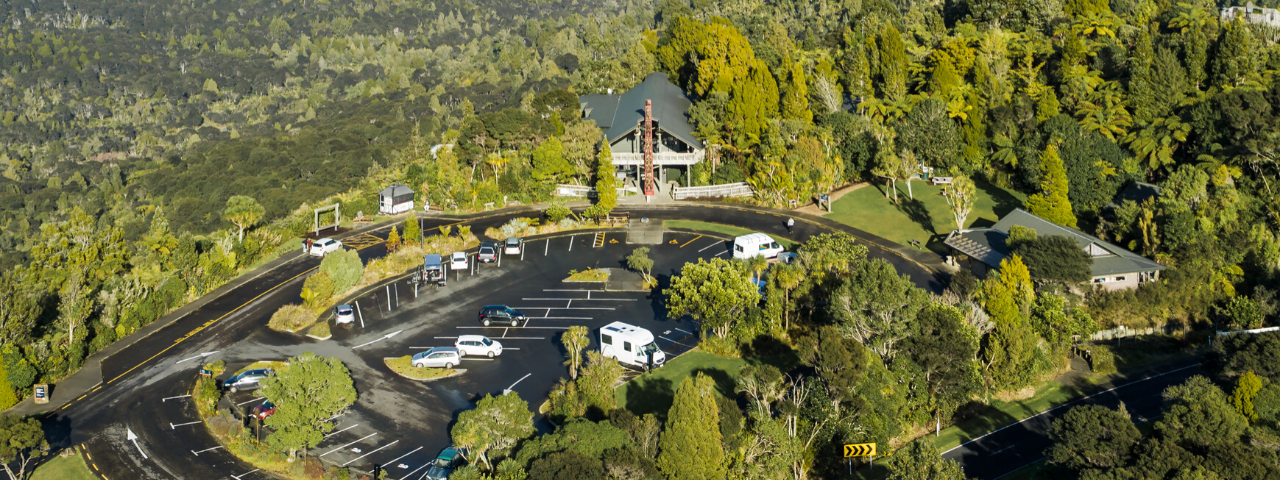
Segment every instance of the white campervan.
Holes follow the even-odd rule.
[[[763,256],[767,258],[774,258],[784,251],[783,247],[780,245],[769,236],[763,233],[752,233],[747,235],[736,237],[733,246],[733,258],[744,259],[748,259],[757,256]]]
[[[665,361],[665,353],[654,343],[655,336],[646,329],[620,322],[614,322],[601,328],[600,333],[600,342],[601,354],[608,358],[613,358],[622,363],[646,369],[660,367]]]

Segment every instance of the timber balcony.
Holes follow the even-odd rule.
[[[703,160],[705,154],[703,150],[697,150],[690,153],[658,152],[654,154],[654,166],[689,166],[697,163]],[[644,155],[641,153],[618,153],[616,152],[612,154],[612,161],[614,165],[621,166],[644,166]]]

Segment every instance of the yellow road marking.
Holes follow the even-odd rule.
[[[94,392],[100,389],[101,389],[101,385],[100,385],[96,387],[89,392],[90,393]]]
[[[695,241],[703,237],[703,235],[698,235],[698,236],[689,241],[684,244],[680,245],[679,249],[680,248],[682,248]]]
[[[86,395],[87,397],[87,393],[76,399],[76,401],[82,400]]]
[[[85,455],[91,462],[92,460],[92,458],[90,454],[86,451],[85,450]]]
[[[99,469],[96,465],[96,463],[90,462],[90,463],[93,467],[95,471],[99,471]]]
[[[290,282],[318,268],[318,266],[307,270],[285,281],[278,284],[246,302],[240,306],[233,309],[222,316],[208,322],[174,341],[174,343],[147,359],[107,382],[107,384],[111,383],[117,380],[150,361],[161,355],[197,333],[236,312],[265,295]]]

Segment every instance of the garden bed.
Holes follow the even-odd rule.
[[[466,369],[451,369],[420,367],[415,367],[411,365],[411,356],[406,355],[401,357],[388,357],[384,358],[384,363],[395,373],[403,377],[415,380],[431,381],[454,377],[465,373]]]
[[[610,269],[604,268],[606,269],[589,269],[582,271],[571,271],[569,277],[563,280],[567,282],[606,282],[610,276]]]

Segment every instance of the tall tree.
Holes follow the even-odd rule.
[[[1218,41],[1213,59],[1214,86],[1221,88],[1239,87],[1254,74],[1254,54],[1252,42],[1253,34],[1244,20],[1234,20],[1226,24]]]
[[[227,200],[226,207],[223,212],[224,219],[233,224],[238,228],[238,239],[243,242],[244,231],[261,221],[265,213],[264,207],[257,202],[254,198],[243,195],[234,195]]]
[[[856,36],[850,29],[846,28],[844,35],[845,45],[845,57],[842,62],[844,76],[849,93],[858,103],[874,95],[874,88],[871,78],[871,67],[868,60],[866,48],[866,42]]]
[[[889,361],[897,351],[897,344],[908,336],[917,312],[927,304],[927,294],[910,281],[909,277],[899,275],[893,267],[882,259],[871,259],[860,264],[854,277],[844,283],[832,296],[829,308],[830,315],[841,324],[851,336]]]
[[[1142,436],[1126,412],[1095,405],[1085,405],[1072,408],[1063,416],[1053,422],[1049,434],[1056,444],[1046,452],[1052,463],[1064,465],[1074,469],[1113,469],[1125,466],[1131,453],[1140,441]]]
[[[496,397],[488,394],[476,403],[476,408],[461,412],[450,431],[452,443],[467,450],[467,456],[477,456],[489,471],[493,469],[487,454],[489,450],[511,448],[519,442],[535,434],[536,430],[533,425],[533,414],[529,409],[527,403],[513,391]]]
[[[403,241],[407,244],[419,244],[422,240],[422,230],[420,227],[419,221],[416,215],[410,215],[405,221],[403,225]]]
[[[1239,413],[1251,421],[1255,422],[1260,418],[1254,406],[1254,402],[1264,385],[1263,379],[1252,372],[1248,371],[1237,379],[1236,384],[1231,395],[1231,400],[1232,404]]]
[[[1226,395],[1206,377],[1198,375],[1191,378],[1183,384],[1170,387],[1164,391],[1167,406],[1163,416],[1155,425],[1155,430],[1165,438],[1189,448],[1203,448],[1214,444],[1235,443],[1248,427],[1247,419],[1233,408]]]
[[[944,187],[945,198],[947,202],[957,230],[964,229],[968,217],[972,211],[976,194],[975,184],[965,175],[958,175],[952,178],[952,183]]]
[[[561,342],[565,349],[569,359],[564,363],[569,367],[570,377],[576,379],[578,374],[578,370],[582,362],[582,352],[590,345],[590,339],[588,330],[585,326],[575,325],[570,327],[561,335]]]
[[[889,478],[900,480],[965,480],[966,478],[958,462],[943,458],[934,442],[926,437],[914,441],[897,450],[887,462],[887,467],[890,472]]]
[[[1153,75],[1152,66],[1155,54],[1151,36],[1146,29],[1140,29],[1133,51],[1129,57],[1129,75],[1128,92],[1129,102],[1132,106],[1135,119],[1140,122],[1147,122],[1156,118],[1153,109],[1157,101],[1152,79]]]
[[[1042,175],[1041,192],[1029,197],[1027,203],[1028,209],[1031,213],[1057,224],[1074,228],[1077,224],[1068,196],[1069,183],[1063,163],[1058,154],[1058,147],[1052,144],[1047,146],[1040,158]]]
[[[893,100],[899,100],[905,98],[907,89],[908,61],[903,40],[899,31],[891,24],[887,24],[880,34],[879,45],[880,49],[879,62],[882,82],[881,89],[886,97]]]
[[[813,116],[809,106],[809,90],[803,67],[800,61],[795,61],[787,69],[785,94],[782,99],[782,118],[792,120],[799,120],[809,124],[812,120]]]
[[[31,462],[47,452],[49,448],[44,432],[39,421],[33,418],[25,418],[19,415],[5,414],[0,416],[0,462],[11,480],[22,480],[26,478],[26,469]]]
[[[717,480],[726,478],[724,452],[721,444],[722,436],[720,430],[713,427],[720,424],[719,408],[715,399],[715,381],[700,372],[694,377],[684,379],[677,390],[667,417],[666,427],[659,440],[660,453],[657,458],[658,468],[671,480]]]
[[[1021,256],[1033,278],[1066,283],[1079,283],[1086,282],[1092,277],[1091,268],[1094,259],[1071,239],[1061,235],[1045,235],[1019,243],[1013,251]]]
[[[668,298],[667,305],[669,317],[674,318],[689,315],[720,337],[726,336],[737,319],[741,318],[748,307],[759,302],[759,290],[748,281],[750,274],[745,263],[728,261],[714,257],[709,263],[700,257],[697,263],[686,263],[682,268],[679,275],[672,277],[670,287],[664,291]]]
[[[773,76],[763,62],[757,60],[752,63],[746,78],[734,83],[730,91],[730,98],[726,106],[725,124],[745,136],[738,148],[745,149],[748,138],[755,137],[757,142],[767,128],[769,119],[778,117],[779,92]]]
[[[610,148],[607,142],[601,142],[600,149],[597,159],[595,174],[595,183],[596,199],[592,209],[591,216],[601,217],[611,213],[618,203],[618,195],[617,190],[619,183],[613,162]]]
[[[262,381],[262,395],[278,407],[277,413],[267,418],[265,424],[273,430],[267,441],[278,447],[289,451],[290,458],[295,458],[297,451],[316,447],[335,426],[329,420],[355,403],[357,395],[349,370],[339,359],[320,357],[309,351],[299,356],[290,358],[287,367],[280,368],[275,373]]]
[[[965,321],[964,313],[954,307],[931,302],[918,313],[910,336],[903,342],[902,351],[922,371],[937,421],[950,417],[956,408],[960,407],[979,386],[980,376],[975,361],[979,346],[979,332]]]
[[[647,285],[654,280],[650,275],[654,266],[654,261],[648,255],[649,251],[649,247],[638,247],[631,253],[626,256],[627,267],[642,274]]]

